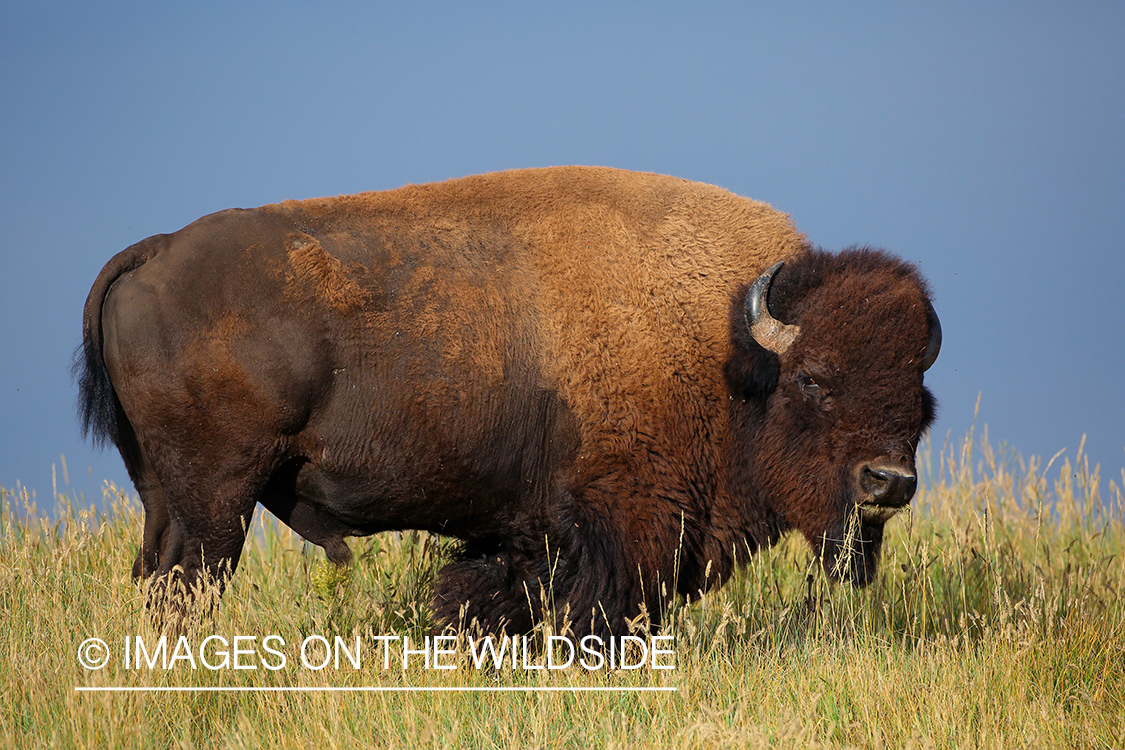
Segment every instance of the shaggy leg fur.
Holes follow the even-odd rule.
[[[485,633],[525,633],[531,631],[536,615],[537,589],[525,591],[522,584],[527,578],[513,563],[512,555],[499,548],[483,548],[470,546],[461,559],[450,563],[443,568],[435,585],[434,609],[437,620],[447,626],[457,628],[477,629]]]
[[[663,603],[658,572],[641,570],[627,554],[623,534],[602,518],[590,518],[573,503],[558,528],[531,537],[545,540],[539,549],[513,550],[498,544],[488,547],[470,545],[463,558],[444,567],[435,588],[435,612],[439,621],[448,626],[478,628],[484,632],[528,633],[545,616],[553,621],[556,632],[570,632],[579,636],[594,634],[604,638],[629,633],[633,629],[658,626]],[[665,591],[674,592],[674,585],[669,579]]]
[[[651,627],[658,623],[660,606],[656,604],[654,582],[657,576],[651,571],[641,569],[627,552],[630,548],[620,532],[603,519],[584,519],[578,513],[579,520],[565,524],[556,538],[561,543],[556,557],[549,562],[556,625],[560,630],[568,627],[577,635],[593,634],[606,639],[614,635],[628,634],[635,627]],[[642,612],[648,616],[647,623],[637,621]]]

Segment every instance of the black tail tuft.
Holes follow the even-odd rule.
[[[85,304],[83,315],[83,339],[75,353],[71,373],[79,388],[77,407],[83,437],[91,436],[95,446],[103,447],[109,442],[121,448],[122,424],[128,429],[128,423],[104,362],[101,314],[105,298],[113,284],[119,277],[139,267],[156,253],[159,248],[166,245],[169,239],[168,235],[155,235],[120,252],[107,263],[95,281]]]
[[[75,351],[71,372],[72,377],[77,383],[79,390],[77,403],[79,420],[83,437],[91,437],[95,447],[104,447],[109,443],[119,445],[118,415],[120,406],[96,341],[86,338]]]

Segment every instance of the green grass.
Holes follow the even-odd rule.
[[[5,490],[0,517],[0,741],[4,746],[225,748],[386,746],[391,747],[1125,747],[1125,539],[1120,482],[1103,483],[1083,459],[1020,463],[972,440],[932,457],[912,511],[890,522],[878,581],[862,592],[827,582],[803,542],[794,538],[759,556],[726,586],[696,601],[678,604],[665,632],[675,636],[675,670],[475,670],[464,657],[455,671],[384,669],[373,648],[364,652],[363,668],[314,671],[300,666],[295,649],[306,636],[408,635],[416,642],[431,631],[428,597],[447,542],[416,533],[351,540],[357,563],[342,571],[324,562],[322,553],[266,518],[258,518],[238,572],[215,612],[185,628],[193,645],[208,635],[282,635],[290,663],[282,670],[192,670],[183,660],[172,669],[124,670],[119,655],[125,636],[157,639],[129,574],[141,527],[140,505],[132,496],[108,486],[103,513],[58,494],[55,520],[20,520],[28,493]],[[459,692],[293,693],[78,693],[75,686],[485,686],[676,687],[676,693]],[[101,671],[87,671],[77,663],[78,646],[88,637],[101,637],[113,647],[115,659]]]

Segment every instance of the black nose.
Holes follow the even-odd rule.
[[[863,493],[871,498],[869,502],[881,506],[899,508],[906,505],[912,498],[917,487],[917,478],[912,470],[905,466],[883,463],[873,463],[864,466],[860,472],[860,487]]]

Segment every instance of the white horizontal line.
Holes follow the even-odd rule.
[[[454,686],[450,687],[394,686],[280,686],[275,687],[231,686],[217,686],[177,687],[173,686],[89,687],[75,686],[75,692],[678,692],[678,687],[602,687],[496,686]]]

